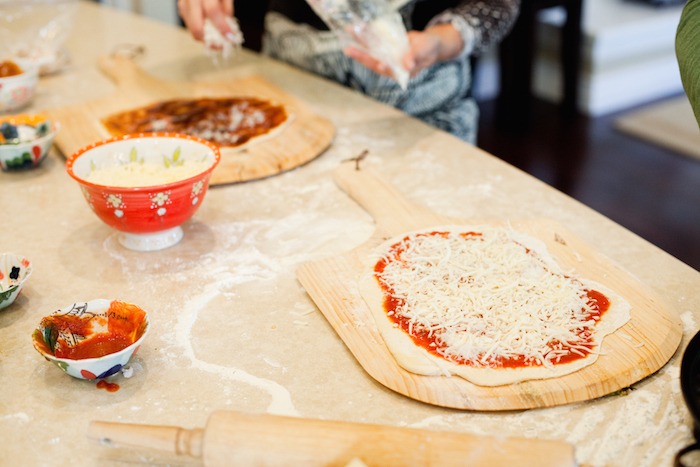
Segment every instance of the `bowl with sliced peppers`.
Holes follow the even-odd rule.
[[[53,123],[45,114],[19,114],[18,115],[0,116],[0,168],[5,171],[12,171],[28,169],[37,167],[46,157],[52,145],[59,126]]]
[[[42,356],[72,377],[89,380],[103,379],[118,373],[128,364],[143,342],[149,330],[148,313],[136,305],[118,300],[96,299],[85,302],[78,302],[62,308],[43,318],[32,334],[33,346]]]

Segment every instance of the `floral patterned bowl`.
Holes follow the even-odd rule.
[[[0,309],[4,309],[13,303],[21,291],[26,280],[30,277],[32,270],[30,261],[24,257],[9,253],[0,254]]]
[[[14,111],[22,108],[30,104],[34,97],[38,82],[38,68],[29,66],[22,69],[21,73],[15,75],[0,77],[0,113],[4,113]]]
[[[58,310],[42,319],[32,335],[33,346],[47,360],[53,363],[72,377],[91,380],[105,378],[115,374],[128,364],[143,342],[149,330],[148,314],[138,306],[117,300],[96,299],[91,301],[73,304]]]
[[[108,225],[119,231],[118,239],[123,246],[136,251],[151,251],[169,247],[179,242],[183,235],[181,225],[190,218],[200,206],[208,189],[211,173],[220,161],[220,153],[217,146],[202,139],[182,134],[168,133],[147,133],[122,136],[95,143],[79,150],[68,159],[66,167],[69,174],[79,183],[87,203],[100,219]]]
[[[37,167],[46,157],[52,145],[59,128],[58,124],[52,124],[43,114],[22,114],[0,117],[0,168],[5,171],[11,171],[27,169]]]

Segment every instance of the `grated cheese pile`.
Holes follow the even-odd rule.
[[[225,36],[216,28],[210,19],[205,19],[204,25],[203,38],[206,53],[216,62],[220,59],[227,60],[236,52],[240,49],[244,41],[244,38],[239,26],[238,20],[234,17],[227,17],[225,20],[231,32]]]
[[[132,161],[128,163],[110,166],[94,167],[85,178],[89,182],[101,185],[120,187],[142,187],[166,184],[190,178],[207,170],[212,164],[211,160],[201,159],[180,159],[178,164],[167,165],[148,161]]]
[[[583,356],[590,353],[590,339],[597,321],[589,317],[594,312],[586,288],[581,282],[565,275],[533,249],[522,245],[523,236],[506,229],[481,229],[477,235],[462,235],[458,232],[412,234],[393,246],[384,258],[387,267],[375,273],[379,281],[398,302],[396,313],[409,320],[408,334],[427,332],[434,340],[432,345],[438,353],[448,360],[478,367],[498,367],[503,360],[524,358],[524,365],[551,367],[562,356],[571,352]]]
[[[247,111],[249,107],[248,102],[241,102],[230,107],[228,111],[213,115],[211,119],[199,121],[188,129],[188,133],[194,136],[216,142],[219,144],[236,144],[242,135],[235,133],[241,130],[250,129],[262,124],[265,122],[266,116],[264,112],[258,109]]]

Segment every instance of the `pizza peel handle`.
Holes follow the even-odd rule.
[[[160,99],[168,99],[180,96],[191,95],[193,84],[185,81],[177,82],[160,79],[149,74],[136,64],[132,58],[125,56],[115,54],[101,57],[98,62],[99,70],[116,84],[119,94],[127,94],[128,98],[148,98],[147,101],[154,101]]]
[[[391,234],[421,228],[446,222],[446,218],[442,217],[425,207],[408,201],[392,184],[385,180],[374,170],[370,168],[364,168],[353,160],[342,163],[334,172],[334,182],[371,215],[377,224],[379,230]]]
[[[335,421],[306,419],[265,414],[247,414],[230,411],[218,411],[211,415],[204,430],[101,422],[91,422],[88,434],[90,438],[109,444],[149,448],[201,458],[205,466],[214,467],[231,465],[344,466],[358,460],[368,465],[434,465],[438,466],[463,465],[481,466],[504,465],[570,466],[575,465],[572,446],[564,442],[518,438],[475,436],[469,434]]]

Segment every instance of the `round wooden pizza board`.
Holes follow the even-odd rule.
[[[210,184],[214,185],[246,181],[272,176],[307,163],[320,155],[330,146],[336,130],[329,120],[313,113],[305,103],[283,91],[259,76],[252,76],[221,81],[210,81],[196,82],[163,80],[148,74],[129,58],[121,56],[109,56],[101,59],[99,63],[100,70],[113,80],[116,86],[115,92],[102,98],[67,107],[52,109],[47,112],[53,120],[60,123],[61,129],[54,141],[66,158],[85,145],[112,137],[100,120],[114,113],[134,109],[161,101],[177,98],[218,97],[253,97],[267,99],[284,105],[291,117],[281,128],[255,140],[243,148],[222,148],[222,160],[212,174]]]
[[[631,305],[631,321],[604,339],[602,353],[595,363],[569,375],[494,387],[477,386],[459,377],[423,376],[408,372],[398,365],[380,335],[369,309],[358,291],[357,281],[367,272],[367,260],[372,250],[388,238],[410,231],[441,225],[506,225],[505,221],[467,221],[441,216],[422,206],[409,202],[392,186],[371,170],[357,169],[353,163],[344,163],[335,173],[335,182],[375,218],[376,230],[366,243],[343,255],[303,264],[297,272],[298,279],[337,333],[364,369],[376,380],[388,388],[413,399],[444,407],[488,411],[501,411],[553,406],[597,398],[627,387],[657,371],[671,358],[681,341],[682,325],[679,318],[647,287],[626,271],[565,228],[552,220],[508,220],[507,224],[544,242],[554,259],[565,270],[573,270],[577,276],[602,283],[626,299]]]

